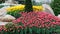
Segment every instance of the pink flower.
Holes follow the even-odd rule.
[[[14,23],[19,23],[15,20],[11,21]]]
[[[19,17],[16,21],[19,23],[20,21]]]
[[[4,29],[0,28],[0,32],[1,31]]]

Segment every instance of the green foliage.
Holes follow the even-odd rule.
[[[58,16],[56,15],[60,14],[60,0],[53,0],[55,1],[51,3],[51,6],[54,11],[55,15]]]
[[[4,7],[5,6],[0,6],[0,8]]]
[[[60,33],[60,26],[56,26],[55,31],[55,32]]]
[[[14,10],[16,11],[10,11],[6,13],[15,17],[16,18],[18,18],[22,15],[18,13],[22,12],[18,10]]]
[[[32,1],[30,0],[25,0],[25,11],[28,12],[33,11],[32,5]]]

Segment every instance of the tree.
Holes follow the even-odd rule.
[[[32,2],[31,0],[25,0],[25,12],[32,12],[33,11]]]

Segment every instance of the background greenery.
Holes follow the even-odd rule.
[[[51,6],[56,16],[59,14],[60,14],[60,0],[53,0],[55,1],[51,3]]]

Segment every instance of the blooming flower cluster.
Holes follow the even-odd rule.
[[[42,28],[46,28],[55,27],[56,25],[60,25],[60,19],[57,17],[45,12],[41,12],[37,11],[39,12],[28,12],[30,13],[24,12],[19,13],[23,15],[22,16],[15,20],[13,20],[13,23],[22,23],[23,25],[23,27],[35,27]]]
[[[20,10],[24,10],[25,5],[16,5],[18,6],[14,6],[6,9],[7,11],[11,11]],[[36,11],[42,11],[44,9],[43,6],[33,6],[33,10]]]

